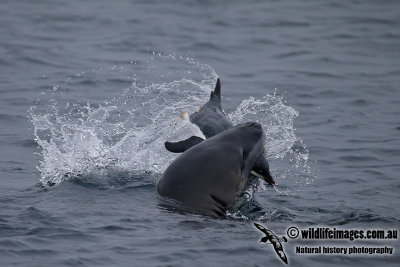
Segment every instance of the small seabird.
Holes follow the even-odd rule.
[[[281,242],[287,242],[287,240],[285,236],[284,235],[281,239],[270,230],[259,224],[255,223],[254,222],[255,227],[261,231],[265,234],[265,237],[261,238],[260,243],[266,243],[269,241],[273,246],[277,254],[284,263],[288,264],[288,260],[283,250],[283,246],[282,246]]]

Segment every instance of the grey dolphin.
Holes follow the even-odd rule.
[[[263,133],[261,124],[250,122],[235,126],[212,137],[189,149],[177,157],[167,169],[157,185],[158,192],[162,195],[179,201],[184,206],[196,212],[207,215],[220,217],[225,215],[227,210],[232,207],[235,199],[242,191],[249,178],[250,172],[254,165],[263,148]]]
[[[211,92],[209,101],[205,104],[196,112],[190,115],[189,116],[190,122],[198,126],[206,138],[209,138],[223,131],[233,127],[232,123],[228,119],[222,109],[221,102],[221,83],[218,77],[214,91]]]
[[[205,104],[196,112],[190,115],[186,111],[178,116],[188,122],[191,129],[194,135],[185,140],[177,142],[165,142],[166,149],[175,153],[181,153],[194,146],[202,142],[204,139],[209,138],[217,134],[233,127],[232,123],[230,122],[222,109],[221,102],[221,83],[218,77],[214,91],[211,92],[209,101]],[[275,182],[270,174],[269,165],[263,154],[263,151],[261,151],[252,169],[252,174],[263,179],[271,185],[274,186]]]

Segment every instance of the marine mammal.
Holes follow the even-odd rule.
[[[229,128],[233,127],[232,123],[229,121],[224,112],[221,105],[221,83],[218,77],[214,90],[210,94],[209,101],[204,104],[199,110],[189,115],[188,112],[184,112],[179,115],[179,117],[187,122],[194,136],[200,137],[204,139],[209,138]]]
[[[158,192],[164,196],[177,200],[191,210],[199,213],[216,217],[224,216],[227,210],[232,207],[235,199],[241,192],[244,186],[249,178],[250,172],[263,149],[263,133],[261,124],[250,122],[235,126],[212,137],[194,146],[187,150],[175,159],[167,169],[157,185]]]
[[[194,146],[202,142],[204,139],[209,138],[217,134],[233,127],[233,124],[229,121],[222,108],[221,101],[221,83],[218,77],[214,90],[210,94],[210,100],[202,106],[198,111],[190,115],[186,111],[178,116],[188,123],[193,135],[187,139],[177,142],[165,142],[166,149],[175,153],[181,153]],[[275,182],[270,174],[269,165],[264,155],[263,151],[261,151],[252,169],[251,174],[263,179],[268,183],[273,186]]]

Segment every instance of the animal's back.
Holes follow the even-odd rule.
[[[232,127],[231,123],[219,108],[215,107],[204,107],[198,112],[190,115],[190,120],[198,126],[206,137],[209,138]]]
[[[205,213],[204,210],[208,210],[217,204],[213,202],[220,202],[228,206],[233,200],[240,188],[242,179],[241,174],[241,153],[236,146],[229,145],[229,142],[219,142],[219,140],[208,139],[202,143],[193,147],[182,154],[168,167],[158,185],[158,190],[160,194],[177,200],[181,202],[187,207]]]

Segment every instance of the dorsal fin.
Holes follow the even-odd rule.
[[[221,100],[221,83],[219,78],[217,78],[216,86],[215,86],[214,90],[214,94],[218,99],[220,103]]]
[[[221,103],[221,83],[219,78],[218,78],[215,86],[214,91],[211,92],[210,96],[210,100],[216,100],[220,105]]]

